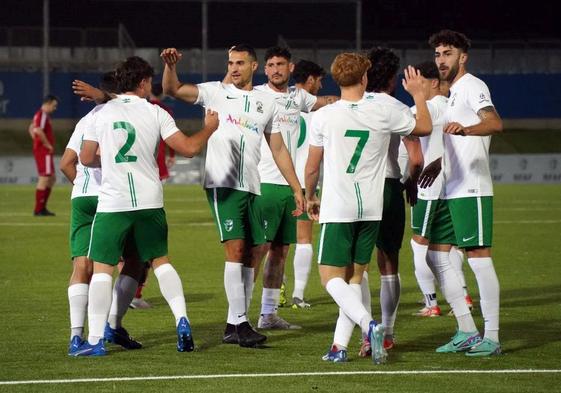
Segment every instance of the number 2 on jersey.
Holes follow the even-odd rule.
[[[346,173],[354,173],[364,148],[369,137],[369,130],[346,130],[345,137],[359,138],[356,148],[349,164],[347,168]]]
[[[112,123],[115,131],[123,130],[127,132],[127,138],[122,148],[120,149],[115,157],[115,163],[133,162],[137,162],[137,156],[131,155],[125,155],[131,148],[135,141],[136,135],[136,131],[133,125],[128,122],[122,121]]]

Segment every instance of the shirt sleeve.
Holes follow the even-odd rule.
[[[309,144],[314,146],[323,147],[324,145],[324,136],[322,132],[322,127],[321,114],[317,113],[312,117],[310,124],[309,140]]]
[[[490,106],[494,106],[491,100],[491,96],[489,90],[487,86],[484,82],[479,80],[475,80],[473,84],[470,84],[470,86],[467,90],[467,95],[466,100],[469,107],[476,113],[482,108]]]
[[[304,89],[300,89],[302,96],[301,105],[300,110],[304,112],[309,113],[317,102],[317,97],[309,93],[305,90]]]
[[[34,117],[33,122],[34,123],[34,127],[44,129],[46,124],[47,119],[47,115],[42,111],[38,111]]]
[[[199,93],[195,104],[205,107],[211,106],[212,97],[213,97],[217,89],[217,82],[206,82],[204,83],[197,84],[198,91]]]
[[[413,130],[415,128],[416,122],[415,118],[412,116],[410,110],[408,115],[405,111],[398,111],[390,107],[385,108],[388,112],[388,117],[387,130],[391,133],[403,136],[409,135]]]
[[[167,139],[169,137],[179,131],[179,130],[174,120],[168,112],[164,109],[158,106],[154,106],[158,113],[158,117],[160,128],[160,135],[163,140]]]
[[[264,133],[272,134],[281,132],[281,124],[279,121],[279,112],[276,103],[272,102],[272,115],[269,120],[264,130]]]
[[[89,122],[88,126],[84,129],[83,136],[83,140],[88,140],[92,141],[99,142],[98,136],[99,134],[98,129],[102,126],[100,121],[94,118],[94,120],[90,122]]]
[[[85,130],[84,124],[87,122],[84,116],[77,124],[70,138],[66,148],[72,150],[78,154],[81,149],[82,139],[84,135],[84,128]]]

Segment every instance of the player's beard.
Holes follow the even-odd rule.
[[[287,87],[288,85],[289,78],[288,77],[282,80],[269,80],[270,83],[276,88],[280,90],[281,90]]]
[[[450,83],[453,82],[457,75],[459,70],[459,61],[453,65],[453,66],[448,69],[448,74],[442,79]]]

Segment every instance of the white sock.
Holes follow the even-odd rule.
[[[463,268],[463,264],[464,256],[461,250],[454,246],[453,246],[450,251],[449,259],[451,264],[453,268],[457,274],[464,292],[464,296],[468,295],[467,291],[467,287],[464,273]]]
[[[360,286],[361,288],[361,300],[363,305],[369,314],[372,314],[371,299],[371,294],[369,284],[369,275],[367,271],[364,271]]]
[[[254,267],[249,267],[243,266],[242,271],[242,277],[244,285],[244,291],[246,299],[246,312],[249,316],[249,310],[252,298],[253,291],[255,283],[254,282]]]
[[[435,277],[427,263],[426,256],[427,256],[428,246],[420,244],[412,239],[410,242],[412,250],[415,270],[414,270],[417,281],[425,300],[425,307],[433,307],[437,305],[436,296]]]
[[[280,289],[276,288],[266,288],[264,287],[262,291],[261,312],[262,315],[277,313],[278,306],[280,299]]]
[[[334,334],[334,338],[333,342],[337,347],[339,349],[345,349],[347,348],[351,338],[355,324],[344,312],[340,307],[339,309],[339,317],[338,317]],[[356,296],[360,299],[362,295],[361,286],[360,284],[349,284],[349,287],[355,292]]]
[[[89,287],[88,306],[88,323],[89,331],[88,342],[93,345],[97,344],[103,337],[105,326],[111,305],[112,291],[112,276],[106,273],[94,273],[92,276]]]
[[[114,329],[120,328],[122,323],[122,319],[135,295],[138,286],[138,282],[128,275],[120,274],[116,280],[114,285],[112,294],[113,294],[112,302],[108,318],[108,322],[111,328]]]
[[[246,300],[244,284],[242,276],[242,269],[243,265],[241,263],[225,261],[224,280],[224,285],[227,298],[229,305],[228,319],[231,324],[237,325],[247,321],[246,304]]]
[[[304,293],[309,277],[313,254],[313,249],[311,244],[296,244],[293,264],[294,266],[294,289],[291,297],[295,298],[304,299]]]
[[[481,258],[468,258],[468,262],[474,273],[478,284],[480,297],[480,303],[483,316],[485,323],[485,337],[499,343],[499,314],[500,288],[498,279],[493,264],[492,258],[487,257]]]
[[[174,268],[170,263],[166,263],[154,269],[154,273],[158,281],[161,293],[167,302],[175,318],[176,327],[182,317],[187,318],[186,305],[182,283],[178,274]]]
[[[359,324],[363,333],[368,333],[369,323],[372,319],[371,315],[367,311],[362,304],[361,300],[356,293],[345,280],[339,277],[335,277],[328,281],[326,285],[326,289],[327,291],[337,304],[343,311],[355,324]]]
[[[88,302],[88,296],[89,284],[79,283],[68,286],[68,296],[70,317],[71,337],[77,336],[82,337]]]
[[[385,334],[389,336],[393,335],[394,327],[398,305],[399,305],[400,293],[401,289],[399,275],[381,275],[380,299],[382,315],[382,324],[385,328]]]
[[[442,293],[454,312],[454,315],[457,321],[459,330],[465,332],[473,332],[477,330],[474,322],[464,297],[458,276],[450,264],[448,252],[428,250],[427,259],[439,282]]]

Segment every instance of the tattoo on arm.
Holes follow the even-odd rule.
[[[498,116],[494,107],[492,106],[488,106],[481,108],[477,113],[478,117],[483,121],[491,117],[496,117]]]
[[[409,140],[411,141],[415,141],[419,140],[419,137],[418,136],[412,135],[411,134],[404,137],[404,138]]]

